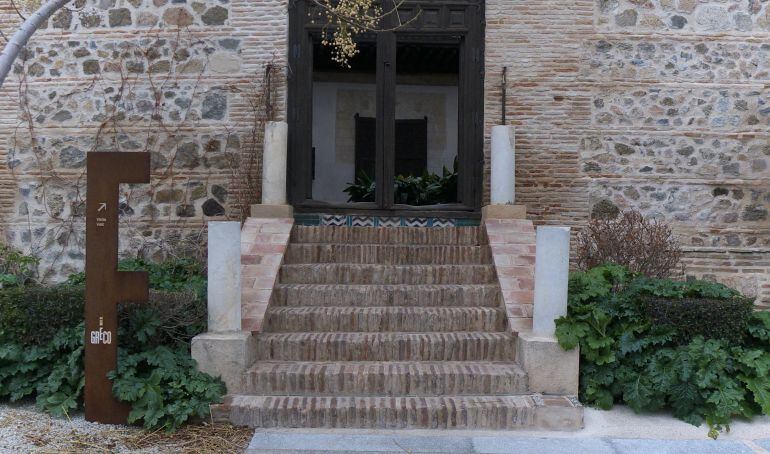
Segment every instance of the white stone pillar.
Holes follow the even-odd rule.
[[[513,205],[515,200],[515,131],[513,127],[509,126],[500,125],[493,127],[491,139],[491,204]]]
[[[537,229],[536,238],[536,254],[534,300],[533,327],[533,334],[540,336],[553,336],[555,332],[555,320],[567,314],[567,302],[568,286],[570,229],[566,227],[550,227],[542,226]]]
[[[286,191],[287,173],[287,148],[288,126],[286,122],[267,122],[265,128],[263,155],[262,204],[269,205],[286,205],[287,201]]]
[[[208,333],[236,331],[241,330],[241,222],[212,222],[208,223]]]

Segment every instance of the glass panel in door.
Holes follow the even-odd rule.
[[[334,60],[332,48],[322,45],[319,38],[314,43],[313,71],[312,178],[312,200],[335,204],[375,202],[376,148],[376,84],[377,52],[375,42],[358,42],[359,53],[344,66]]]
[[[458,44],[398,42],[396,64],[395,136],[394,165],[394,204],[399,205],[423,206],[456,203],[458,199],[457,187],[458,177],[458,110],[460,53]]]

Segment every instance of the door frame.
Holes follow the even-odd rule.
[[[331,204],[312,199],[312,145],[313,53],[313,36],[319,36],[323,27],[317,17],[309,14],[306,0],[292,0],[289,12],[289,38],[287,118],[289,126],[287,184],[289,200],[297,212],[326,212],[332,214],[364,213],[373,215],[477,217],[481,206],[483,174],[484,14],[484,0],[438,0],[406,1],[403,6],[407,15],[419,8],[423,13],[408,26],[393,32],[383,32],[363,37],[377,42],[376,107],[377,119],[376,148],[376,179],[378,188],[375,202]],[[458,44],[460,49],[460,64],[458,86],[458,198],[461,203],[421,206],[395,204],[393,191],[379,182],[393,181],[395,170],[395,129],[396,55],[398,42],[420,43],[425,42]],[[391,16],[382,28],[394,28],[395,18]]]

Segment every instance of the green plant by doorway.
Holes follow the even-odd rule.
[[[394,200],[396,204],[419,206],[453,203],[457,203],[457,194],[458,164],[456,158],[452,170],[443,167],[441,175],[425,171],[421,176],[407,175],[399,175],[394,178]],[[344,191],[349,197],[348,202],[374,202],[376,195],[376,181],[361,170],[354,183],[349,183]]]

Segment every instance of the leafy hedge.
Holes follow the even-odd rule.
[[[743,298],[715,299],[702,297],[696,298],[670,299],[666,298],[653,298],[643,301],[642,308],[653,324],[667,326],[674,331],[677,344],[687,344],[697,336],[701,336],[705,339],[721,339],[733,344],[742,342],[753,314],[753,301]]]
[[[570,275],[568,315],[557,320],[556,336],[565,350],[580,345],[580,400],[607,410],[616,402],[623,402],[636,411],[652,411],[670,407],[675,416],[697,426],[704,421],[710,426],[709,435],[714,437],[736,417],[750,417],[760,413],[770,414],[770,313],[756,312],[746,315],[746,300],[737,292],[719,284],[701,281],[677,282],[636,276],[620,266],[606,265]],[[699,300],[706,306],[699,309],[698,315],[686,316],[681,313]],[[704,337],[706,325],[713,327],[721,322],[736,333],[717,330]]]
[[[193,418],[202,418],[209,414],[209,404],[218,402],[225,391],[222,381],[197,371],[189,351],[191,337],[206,330],[206,302],[201,296],[206,284],[201,267],[189,262],[155,264],[134,261],[121,264],[121,268],[150,270],[151,293],[150,302],[144,305],[128,304],[120,306],[118,368],[109,375],[114,380],[113,393],[120,399],[133,405],[128,422],[143,424],[145,428],[162,428],[173,430]],[[83,358],[84,340],[83,308],[84,294],[81,276],[73,276],[68,284],[52,287],[7,288],[0,290],[0,399],[17,400],[34,397],[39,407],[58,417],[81,407],[84,382]]]
[[[32,286],[7,288],[0,290],[0,341],[15,341],[25,345],[40,345],[50,342],[61,328],[75,326],[83,320],[84,300],[83,286],[61,285],[53,287]]]

